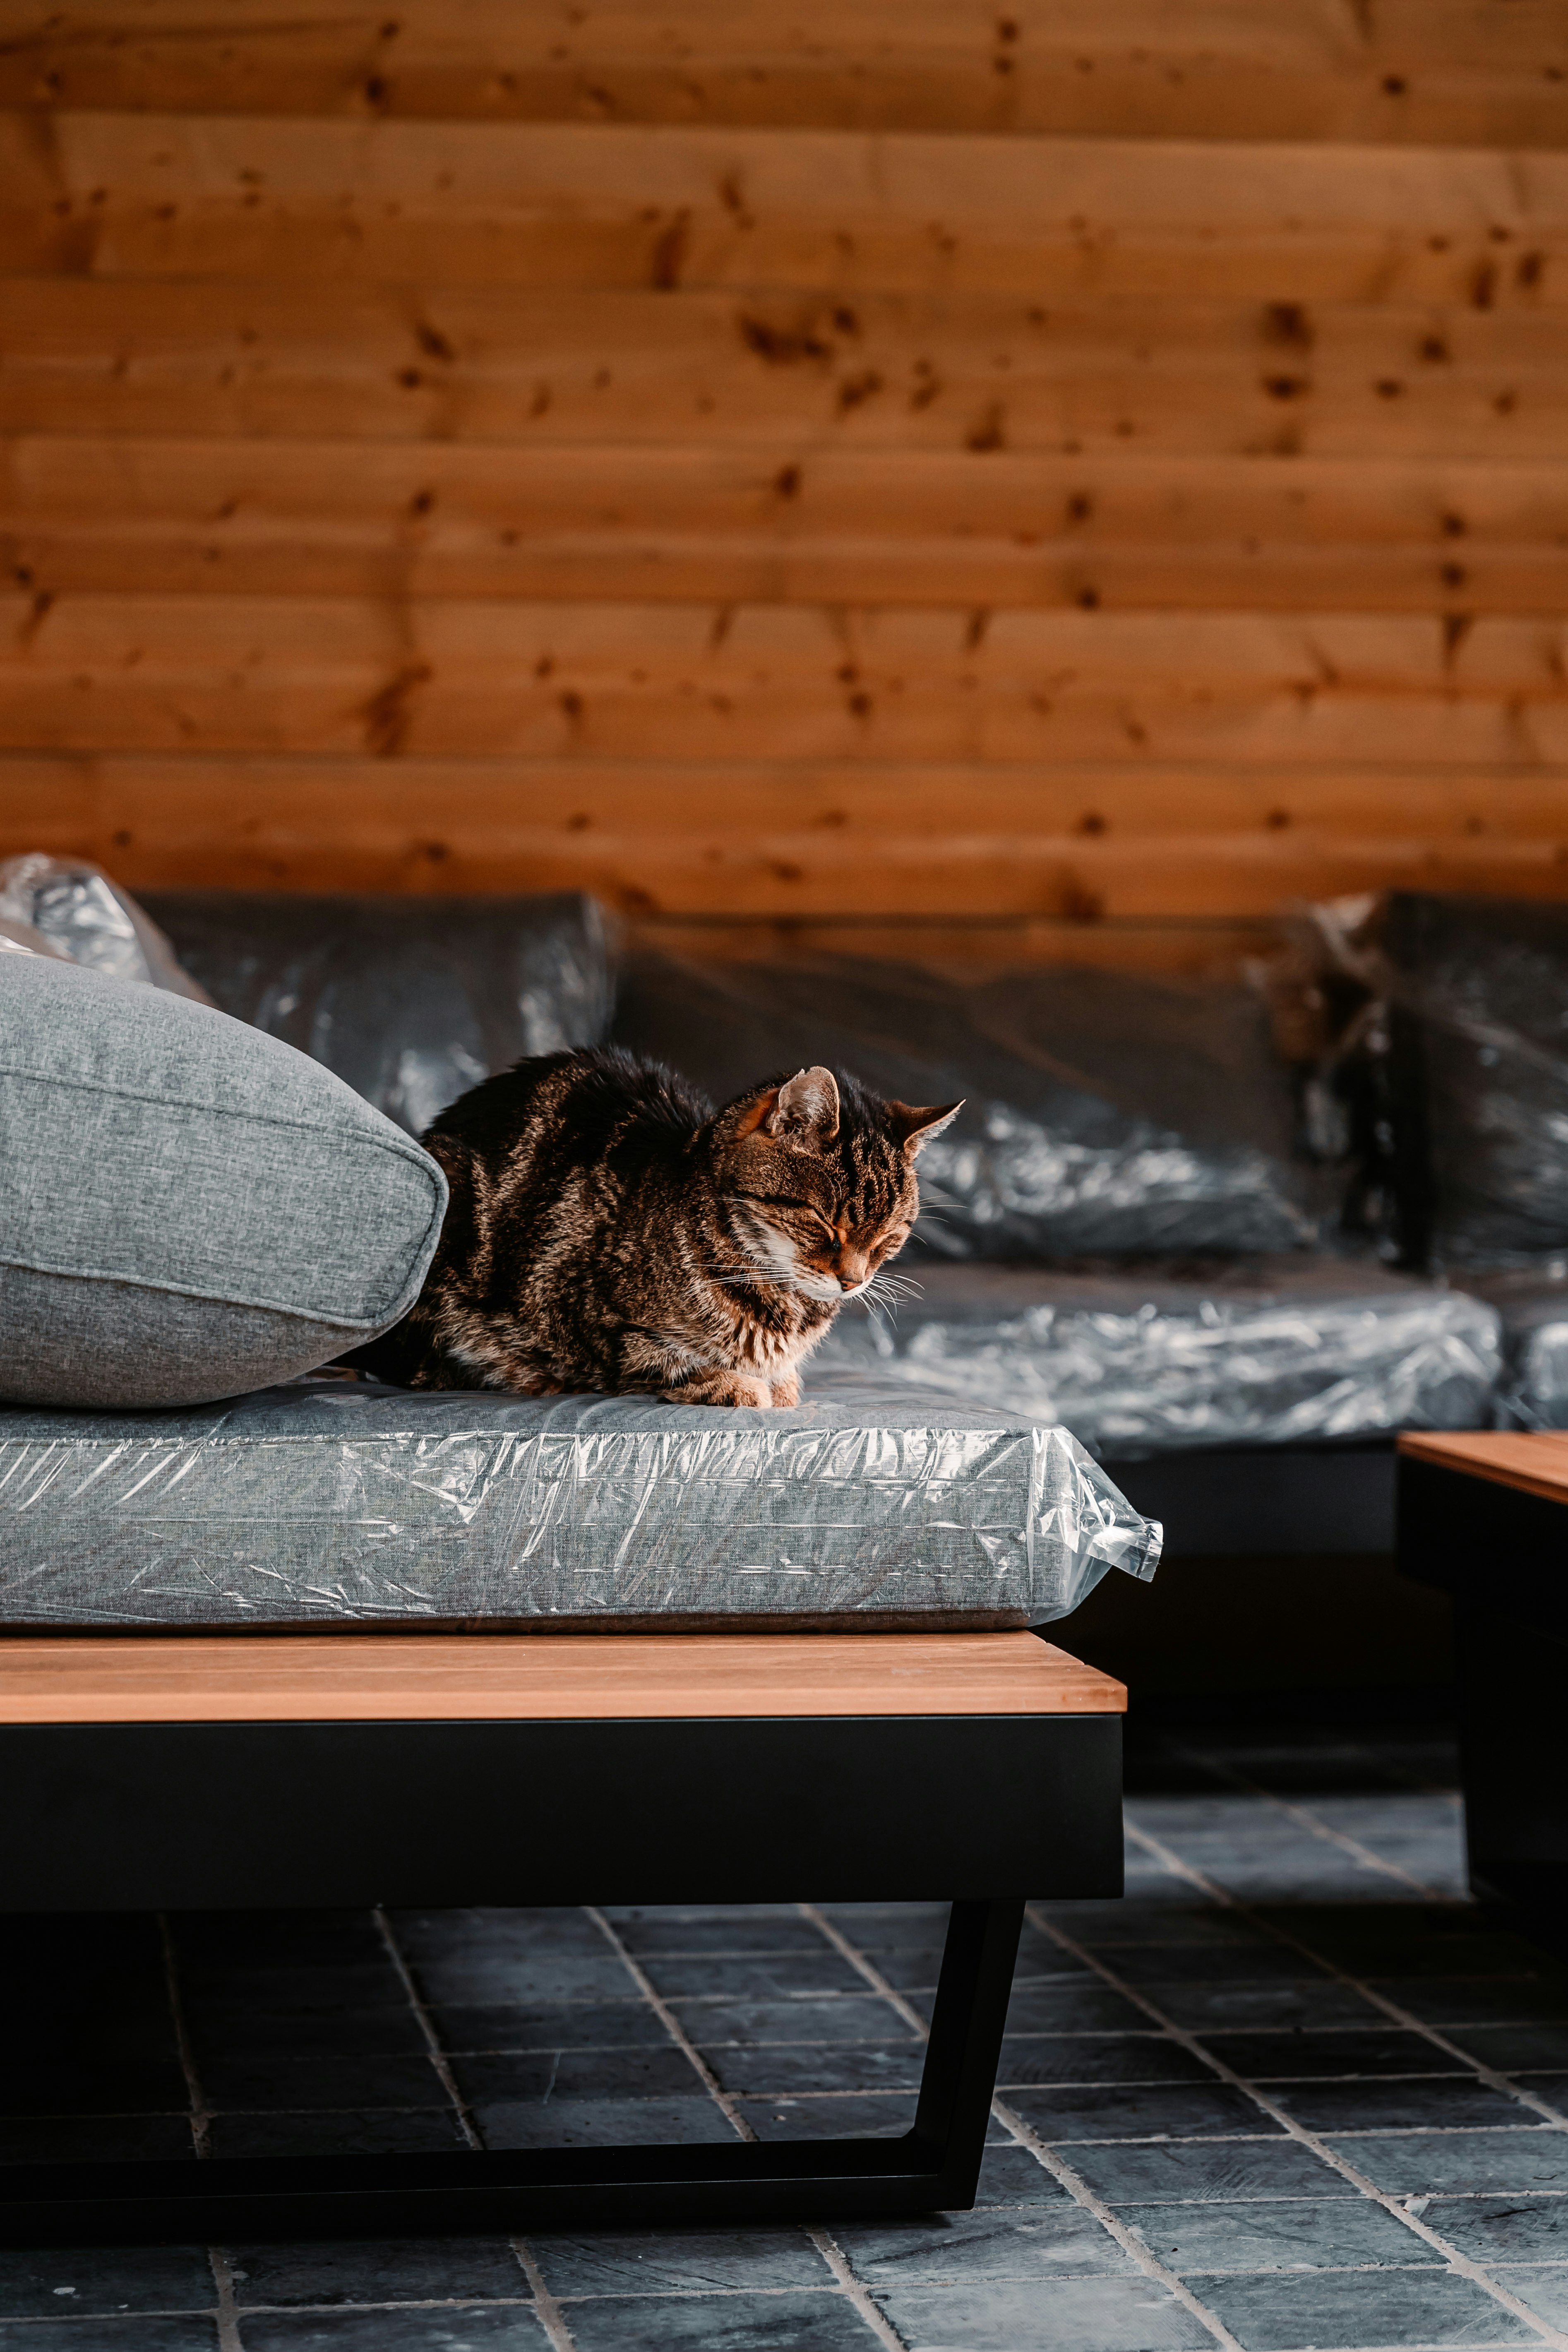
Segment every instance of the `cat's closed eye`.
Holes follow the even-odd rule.
[[[789,1196],[769,1195],[751,1195],[751,1199],[753,1206],[777,1208],[813,1219],[825,1232],[831,1233],[833,1229],[825,1216],[813,1204]]]

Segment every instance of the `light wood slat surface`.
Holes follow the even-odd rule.
[[[1050,457],[1309,457],[1397,463],[1545,463],[1561,455],[1568,415],[1562,362],[1568,310],[1529,300],[1320,302],[1303,289],[1264,299],[1138,299],[920,288],[892,292],[762,287],[736,292],[468,287],[429,276],[401,285],[236,278],[188,281],[12,278],[0,300],[0,429],[8,434],[288,438],[766,450],[795,436],[794,463],[819,450],[939,452],[983,460],[1005,451]]]
[[[1486,616],[1447,632],[1436,616],[1102,613],[744,605],[538,605],[515,600],[365,600],[75,596],[42,610],[19,594],[0,598],[0,746],[26,748],[638,759],[657,741],[665,759],[947,762],[1110,761],[1134,746],[1142,760],[1373,763],[1501,771],[1568,761],[1568,691],[1555,617]]]
[[[883,847],[895,831],[948,852],[966,836],[1074,847],[1254,834],[1261,847],[1297,828],[1350,842],[1423,837],[1438,851],[1484,852],[1488,831],[1513,845],[1558,842],[1568,805],[1568,764],[1508,772],[1484,766],[1429,779],[1395,767],[1261,769],[1250,762],[1224,765],[1001,762],[975,769],[915,761],[816,761],[805,772],[785,761],[669,761],[658,769],[632,759],[460,760],[405,756],[392,763],[341,755],[308,761],[279,757],[84,755],[62,757],[0,753],[0,796],[44,824],[51,812],[79,826],[99,799],[123,811],[136,836],[165,851],[218,849],[243,830],[271,853],[336,839],[384,856],[409,847],[439,811],[438,837],[450,857],[475,858],[488,843],[508,856],[540,856],[605,843],[639,852],[687,839],[699,857],[720,847],[740,804],[768,840],[803,849],[815,835],[831,834],[834,856]]]
[[[1399,1439],[1399,1451],[1406,1456],[1539,1496],[1546,1499],[1568,1504],[1568,1433],[1485,1432],[1481,1433],[1405,1433]]]
[[[616,593],[634,566],[645,600],[889,604],[1464,612],[1561,612],[1568,581],[1568,487],[1560,464],[1402,463],[1373,470],[1343,459],[1300,457],[1289,467],[1240,467],[1228,459],[994,451],[802,449],[787,433],[772,448],[369,443],[347,469],[336,441],[144,438],[60,435],[19,436],[0,462],[0,530],[12,536],[15,560],[62,593],[263,594],[592,600]]]
[[[1493,299],[1568,300],[1560,264],[1568,243],[1568,159],[1553,154],[1341,145],[1329,170],[1315,144],[1016,138],[636,125],[376,122],[61,112],[43,142],[29,113],[0,115],[0,268],[110,278],[422,279],[477,285],[991,289],[1047,300],[1077,288],[1104,295],[1469,300],[1478,267],[1489,267]],[[1515,265],[1525,251],[1538,258],[1521,279]],[[1247,233],[1221,235],[1230,215]]]
[[[1177,907],[1220,920],[1265,918],[1290,893],[1330,896],[1388,884],[1561,896],[1568,822],[1568,771],[1555,765],[1519,776],[1473,771],[1452,779],[1346,762],[1344,769],[1196,766],[1071,763],[972,766],[710,763],[258,757],[0,752],[0,841],[94,856],[135,888],[223,887],[476,892],[590,887],[634,915],[1033,917],[1068,928],[1037,937],[1033,953],[1121,963],[1158,946],[1161,969],[1208,969],[1204,934],[1096,931],[1094,917],[1160,918]],[[918,950],[918,940],[882,936],[879,951],[896,958]],[[980,948],[1025,952],[1024,934],[998,933]],[[874,952],[863,939],[842,935],[846,951]]]
[[[630,0],[587,8],[520,7],[511,0],[405,0],[394,16],[339,9],[283,19],[263,0],[151,5],[148,0],[95,0],[91,7],[15,0],[0,59],[0,99],[42,108],[171,108],[328,115],[654,121],[1166,135],[1238,141],[1319,139],[1551,146],[1559,143],[1568,42],[1555,0],[1384,0],[1350,13],[1334,0],[1016,0],[1005,16],[967,0],[903,0],[891,26],[884,0],[801,13],[774,0],[685,0],[655,9]]]
[[[0,1723],[98,1722],[641,1718],[1105,1713],[1125,1709],[1123,1686],[1030,1633],[574,1636],[375,1635],[344,1633],[325,1636],[0,1640]]]

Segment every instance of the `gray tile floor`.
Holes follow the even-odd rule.
[[[1568,2344],[1568,1972],[1466,1902],[1450,1758],[1438,1743],[1287,1734],[1167,1740],[1144,1753],[1131,1780],[1127,1901],[1030,1908],[978,2209],[906,2223],[418,2242],[0,2254],[0,2352],[750,2352],[905,2347],[905,2352],[1104,2352]],[[725,1909],[193,1916],[10,1923],[0,1953],[12,2029],[3,2156],[265,2152],[903,2129],[909,2119],[943,1921],[941,1907],[784,1905]]]

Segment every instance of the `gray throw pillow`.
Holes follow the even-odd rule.
[[[303,1372],[388,1328],[414,1304],[438,1237],[447,1191],[436,1161],[335,1076],[290,1047],[203,1004],[37,956],[0,956],[0,1399],[60,1406],[162,1406],[216,1401]]]

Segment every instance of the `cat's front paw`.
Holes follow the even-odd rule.
[[[797,1375],[792,1372],[784,1376],[773,1378],[771,1383],[771,1401],[774,1408],[786,1409],[796,1407],[800,1401],[800,1382]]]
[[[747,1374],[724,1372],[712,1374],[677,1389],[661,1392],[662,1400],[675,1403],[697,1403],[719,1407],[768,1409],[774,1403],[773,1392],[766,1381]]]

